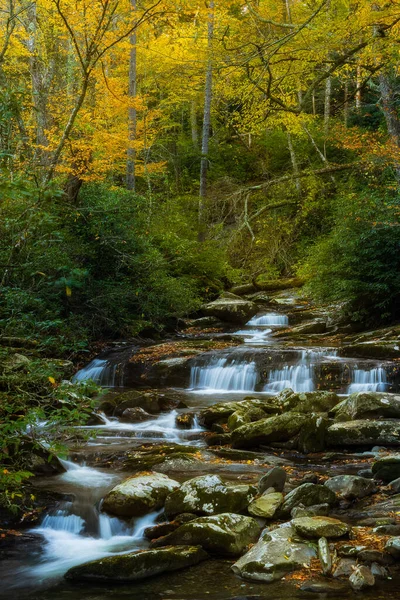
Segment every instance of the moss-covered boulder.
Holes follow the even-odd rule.
[[[400,477],[400,454],[396,453],[382,457],[375,462],[372,467],[372,471],[375,479],[383,481],[388,483]]]
[[[227,297],[221,297],[216,300],[202,306],[201,310],[204,316],[211,316],[226,322],[238,324],[244,324],[259,311],[257,305],[252,302],[244,300],[240,298]]]
[[[248,511],[252,516],[270,519],[274,517],[278,509],[283,502],[284,498],[282,492],[272,492],[270,493],[265,493],[260,496],[251,502],[248,508]]]
[[[315,413],[328,413],[340,402],[340,398],[336,393],[327,391],[319,391],[299,393],[293,392],[291,394],[285,389],[286,396],[283,400],[283,406],[284,410],[291,410],[300,413],[308,414]]]
[[[360,446],[389,445],[397,446],[400,445],[400,420],[393,421],[385,420],[375,420],[371,421],[362,419],[353,421],[335,423],[328,428],[327,433],[327,445],[333,447]]]
[[[232,431],[240,427],[245,424],[257,421],[266,417],[266,414],[262,408],[255,407],[251,407],[247,409],[240,409],[235,411],[228,419],[227,424],[230,431]]]
[[[102,509],[107,512],[118,516],[129,517],[139,516],[162,507],[168,495],[174,490],[179,489],[180,484],[163,474],[157,473],[139,473],[139,474],[129,478],[120,484],[114,487],[105,497],[103,502]]]
[[[314,414],[309,418],[300,431],[299,434],[297,446],[300,452],[305,454],[318,452],[322,452],[326,446],[327,431],[330,423],[323,412],[319,414]]]
[[[296,518],[291,521],[291,524],[298,535],[307,538],[318,538],[322,537],[329,538],[339,538],[348,534],[351,530],[350,526],[340,520],[324,516],[317,516],[313,517],[304,517]]]
[[[303,414],[293,412],[289,412],[281,415],[274,416],[241,426],[232,433],[233,446],[237,448],[255,447],[273,442],[284,442],[293,438],[308,421],[309,417]]]
[[[199,546],[192,547],[188,545],[158,549],[154,549],[102,558],[72,568],[65,574],[65,578],[72,581],[95,582],[129,582],[143,579],[167,572],[171,572],[194,565],[208,558],[207,553]]]
[[[257,415],[257,418],[265,418],[267,414],[278,414],[281,410],[278,403],[272,400],[253,398],[247,398],[241,401],[231,402],[223,402],[214,404],[202,410],[199,415],[199,421],[209,428],[215,423],[227,422],[230,416],[236,413],[245,414],[249,412],[250,420],[257,420],[251,417],[251,415]]]
[[[260,493],[264,492],[271,488],[277,492],[283,492],[285,485],[287,476],[286,472],[282,467],[276,466],[271,469],[264,475],[260,479],[258,483],[258,488]]]
[[[194,545],[199,545],[209,553],[220,556],[240,556],[250,544],[254,543],[258,538],[261,532],[261,528],[257,521],[251,517],[229,513],[222,514],[206,517],[201,517],[183,525],[170,534],[155,541],[153,545],[156,547],[167,545],[179,545],[183,544]]]
[[[172,516],[186,512],[195,513],[201,515],[210,515],[229,512],[230,513],[240,513],[246,510],[248,506],[258,492],[256,486],[242,485],[226,485],[218,475],[204,475],[189,480],[182,484],[180,488],[168,495],[165,504],[165,511],[168,516]]]
[[[280,509],[280,514],[286,516],[290,514],[293,508],[300,506],[306,507],[323,504],[328,504],[332,507],[337,501],[336,494],[328,488],[322,485],[309,483],[304,483],[287,494],[283,504]]]
[[[334,492],[340,497],[350,500],[360,499],[373,494],[376,490],[375,484],[371,479],[367,479],[363,477],[351,475],[338,475],[327,480],[324,485]]]
[[[270,583],[276,580],[282,579],[287,573],[310,565],[312,558],[316,557],[317,553],[314,545],[296,540],[295,530],[292,527],[284,526],[269,532],[265,532],[256,545],[252,547],[250,551],[240,558],[232,567],[234,572],[245,579],[265,582]]]
[[[359,419],[381,419],[400,418],[400,395],[396,394],[373,392],[360,392],[351,394],[348,398],[344,400],[332,410],[337,421],[349,421]]]

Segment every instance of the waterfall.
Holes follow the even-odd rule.
[[[110,361],[103,359],[95,358],[90,363],[80,370],[73,376],[72,381],[76,382],[85,381],[90,379],[99,385],[105,387],[123,387],[123,369],[120,363],[111,363]]]
[[[299,364],[298,365],[286,366],[281,369],[271,371],[269,375],[268,382],[264,388],[264,392],[274,393],[275,394],[287,388],[291,388],[296,392],[309,392],[315,389],[313,378],[313,365]]]
[[[245,324],[248,326],[280,326],[282,327],[288,325],[289,323],[288,317],[285,315],[272,313],[268,313],[263,315],[254,317]]]
[[[209,363],[204,366],[193,366],[191,370],[190,385],[190,389],[207,393],[218,392],[249,392],[254,391],[258,379],[258,375],[255,362],[246,362],[242,360],[235,360],[228,362],[228,358],[214,358]]]
[[[349,394],[357,392],[384,392],[387,387],[387,378],[385,369],[381,367],[378,367],[367,370],[361,369],[355,369],[352,373],[352,382],[349,386],[347,392]]]

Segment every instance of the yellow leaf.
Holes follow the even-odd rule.
[[[67,297],[71,297],[72,293],[72,291],[70,287],[68,286],[67,285],[65,289]]]
[[[54,385],[56,382],[55,378],[50,376],[49,375],[48,379],[50,383]]]

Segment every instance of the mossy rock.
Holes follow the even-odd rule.
[[[64,575],[67,580],[89,582],[127,582],[139,580],[154,576],[162,573],[174,571],[192,566],[208,558],[207,553],[199,546],[184,545],[161,549],[153,549],[108,557],[85,563],[72,568]]]
[[[296,532],[296,533],[305,538],[339,538],[349,534],[351,527],[345,523],[339,520],[324,516],[315,516],[313,517],[303,517],[292,519],[291,524]]]
[[[326,503],[332,506],[336,504],[337,500],[336,494],[328,488],[322,485],[308,483],[304,483],[287,494],[283,504],[280,509],[280,515],[285,516],[289,515],[292,509],[301,505],[305,507]]]
[[[269,444],[272,442],[285,442],[295,437],[310,418],[303,414],[293,412],[289,412],[284,414],[264,419],[248,424],[242,426],[232,432],[233,447],[238,448],[256,447],[262,444]]]
[[[396,446],[400,446],[400,420],[393,421],[385,420],[375,420],[371,421],[361,419],[352,421],[335,423],[328,428],[327,433],[327,446],[335,447],[358,446],[391,445]]]
[[[348,421],[360,419],[373,419],[400,418],[400,395],[396,394],[373,392],[360,392],[352,394],[346,399],[341,402],[332,411],[337,421]]]

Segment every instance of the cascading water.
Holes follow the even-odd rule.
[[[203,366],[193,366],[191,370],[190,385],[190,390],[195,391],[200,391],[204,393],[223,392],[249,392],[254,391],[258,379],[258,375],[255,362],[246,362],[242,360],[234,360],[230,361],[226,358],[214,358],[210,362]]]
[[[96,358],[91,361],[88,365],[76,373],[73,378],[72,381],[76,382],[85,381],[90,379],[99,385],[105,387],[123,387],[123,366],[119,363],[112,363],[108,360]]]
[[[289,318],[285,315],[272,313],[268,313],[260,316],[256,316],[246,323],[247,326],[276,326],[283,327],[289,324]]]
[[[387,388],[387,377],[385,369],[381,367],[378,367],[367,370],[363,369],[355,369],[352,373],[352,382],[349,386],[347,392],[349,394],[357,392],[384,392]]]

